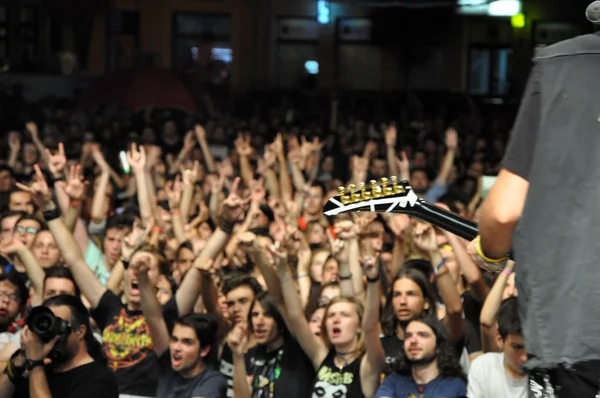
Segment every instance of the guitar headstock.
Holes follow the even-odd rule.
[[[368,187],[364,182],[357,186],[352,184],[347,187],[339,187],[340,194],[328,200],[324,207],[324,214],[327,216],[334,216],[338,214],[349,212],[378,212],[409,213],[411,208],[417,203],[418,197],[410,186],[408,181],[399,181],[395,175],[389,178],[382,178],[379,182],[375,180],[371,180]]]

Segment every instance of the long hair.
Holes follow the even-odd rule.
[[[361,357],[365,352],[365,334],[361,327],[364,314],[364,305],[353,297],[339,296],[332,299],[325,308],[325,313],[322,320],[321,327],[321,334],[323,341],[330,350],[333,347],[328,338],[326,324],[330,308],[335,304],[340,303],[348,303],[353,304],[358,316],[360,332],[358,334],[358,340],[354,352],[358,353]]]
[[[453,346],[450,341],[444,326],[435,316],[426,316],[421,318],[415,319],[409,322],[420,322],[432,329],[436,337],[436,356],[439,375],[446,378],[459,378],[466,382],[467,378],[463,372]],[[407,358],[403,348],[396,358],[392,368],[399,374],[410,376],[412,374],[410,362]]]
[[[62,295],[55,296],[44,301],[43,305],[48,307],[55,306],[66,306],[70,308],[71,316],[69,320],[72,330],[79,328],[83,324],[86,328],[86,332],[84,338],[85,344],[89,355],[96,361],[105,366],[107,363],[106,357],[104,355],[102,344],[94,337],[90,323],[90,316],[86,307],[78,297],[64,294]]]
[[[247,322],[248,328],[250,332],[254,333],[252,322],[252,310],[257,303],[264,309],[265,314],[273,318],[277,327],[278,335],[284,337],[284,338],[289,337],[290,333],[280,312],[278,308],[276,303],[268,292],[263,291],[257,294],[250,307],[250,310],[248,314]]]
[[[392,301],[394,293],[394,286],[397,281],[402,279],[406,279],[410,280],[420,287],[425,302],[429,303],[429,309],[423,309],[422,316],[436,316],[436,297],[432,286],[423,273],[417,269],[413,268],[402,268],[392,282],[388,295],[382,317],[383,321],[382,324],[384,335],[394,335],[399,322],[393,307]]]

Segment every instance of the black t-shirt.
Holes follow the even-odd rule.
[[[253,398],[272,398],[276,397],[295,398],[306,398],[311,396],[311,386],[315,376],[315,372],[313,364],[293,337],[286,337],[283,346],[279,349],[267,352],[264,346],[255,346],[246,353],[247,372],[250,377]]]
[[[105,366],[95,361],[65,372],[59,373],[54,373],[48,365],[45,369],[46,375],[50,392],[52,397],[69,398],[119,398],[118,384],[115,375]],[[22,398],[29,397],[29,381],[25,379],[17,385],[13,398]]]
[[[209,398],[225,398],[227,389],[227,381],[224,375],[213,367],[209,365],[196,376],[189,378],[182,377],[180,373],[172,370],[170,351],[168,350],[160,356],[159,360],[161,371],[156,398],[192,398],[196,397]]]
[[[474,328],[477,335],[480,335],[480,315],[482,308],[482,303],[475,299],[470,291],[466,291],[461,295],[463,306],[463,310],[465,317],[471,324]]]
[[[381,343],[386,357],[386,365],[383,372],[387,375],[393,372],[392,368],[395,362],[396,358],[404,349],[403,344],[404,344],[403,340],[399,339],[396,334],[385,336],[380,338]]]
[[[334,362],[335,350],[331,350],[319,368],[316,379],[314,384],[312,398],[322,397],[327,398],[331,397],[340,398],[363,398],[362,385],[360,378],[360,366],[362,357],[359,357],[349,364],[341,368],[337,367]]]
[[[104,353],[107,359],[109,368],[115,372],[119,386],[120,393],[144,396],[155,396],[160,372],[158,359],[154,351],[149,329],[144,317],[142,311],[130,311],[117,295],[107,290],[102,297],[97,307],[91,313],[101,331],[104,348]],[[163,316],[168,326],[172,326],[177,318],[178,314],[176,300],[173,298],[163,306]]]
[[[227,398],[234,398],[233,389],[233,378],[234,374],[233,359],[233,355],[231,350],[228,344],[224,344],[223,348],[221,353],[219,371],[226,377],[227,383]]]

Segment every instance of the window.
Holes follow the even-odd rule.
[[[109,71],[131,69],[136,66],[137,53],[139,46],[140,16],[139,11],[129,11],[111,10],[107,18],[108,28],[108,44],[107,59]]]
[[[203,80],[217,84],[223,84],[229,81],[231,70],[231,64],[234,56],[231,46],[231,19],[229,15],[218,14],[174,13],[174,22],[173,67],[179,71],[201,75]]]
[[[509,48],[482,48],[472,48],[470,52],[469,73],[469,90],[471,94],[480,95],[504,96],[508,94],[509,90],[510,76],[510,61],[513,50]]]

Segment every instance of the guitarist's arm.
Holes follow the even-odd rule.
[[[480,216],[479,225],[481,240],[481,248],[487,257],[494,259],[499,259],[505,257],[510,250],[514,230],[523,210],[528,190],[529,183],[523,178],[509,170],[503,168],[499,174],[497,180],[482,205]]]
[[[481,249],[488,257],[495,259],[504,257],[510,250],[513,232],[522,213],[529,186],[528,177],[531,165],[532,153],[535,147],[539,128],[540,93],[538,87],[538,70],[534,65],[529,79],[502,163],[503,167],[494,185],[482,205],[479,224],[481,240]]]

